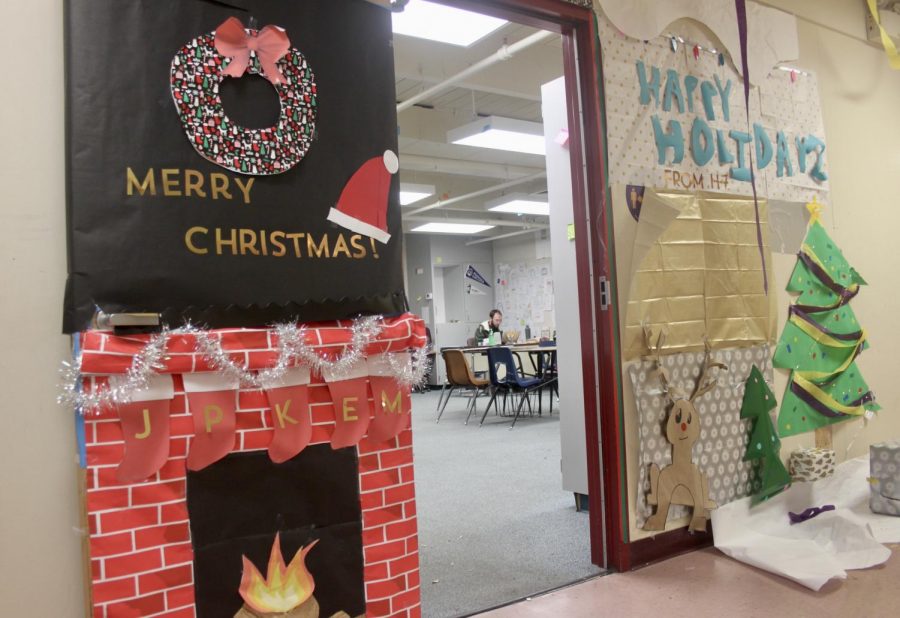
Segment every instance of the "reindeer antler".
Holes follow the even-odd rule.
[[[655,363],[662,387],[664,393],[673,401],[678,398],[683,398],[683,396],[670,382],[668,373],[661,361],[661,352],[666,340],[666,334],[664,330],[660,330],[655,346],[652,343],[652,332],[648,325],[644,324],[643,327],[645,344],[649,351],[649,359]]]
[[[718,383],[718,374],[714,377],[707,379],[707,375],[711,369],[715,368],[727,371],[729,367],[719,362],[710,360],[711,356],[711,347],[706,337],[704,337],[705,354],[703,366],[700,377],[698,379],[694,391],[688,400],[692,402],[716,387]]]

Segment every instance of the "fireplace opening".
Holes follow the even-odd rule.
[[[249,618],[266,615],[263,610],[279,607],[277,615],[310,617],[339,615],[360,616],[365,613],[362,528],[356,448],[333,450],[327,444],[309,446],[290,461],[275,465],[265,451],[233,453],[202,470],[187,473],[187,501],[194,556],[194,583],[197,615],[201,618]],[[311,599],[291,612],[285,612],[280,604],[298,595],[297,589],[306,586],[302,566],[308,573],[314,587]],[[262,590],[257,597],[257,610],[241,593],[243,578],[245,594],[251,578]],[[266,582],[282,586],[282,591],[265,589]]]

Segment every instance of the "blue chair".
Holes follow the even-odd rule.
[[[528,396],[541,388],[543,384],[543,379],[535,377],[531,378],[521,375],[518,370],[512,350],[508,347],[499,346],[490,348],[487,351],[489,366],[489,377],[493,392],[491,399],[486,408],[480,424],[483,425],[491,405],[495,403],[498,394],[503,393],[506,397],[510,392],[521,396],[510,430],[514,427],[524,405],[528,403],[529,412],[532,412],[531,403]],[[498,371],[502,366],[505,370],[505,374],[501,377]]]
[[[542,412],[542,402],[544,389],[548,391],[548,400],[549,412],[552,416],[553,396],[559,397],[557,363],[557,354],[555,350],[551,352],[541,351],[533,352],[529,350],[529,356],[532,364],[536,367],[538,372],[536,377],[540,377],[543,383],[538,396],[538,410],[539,416]]]

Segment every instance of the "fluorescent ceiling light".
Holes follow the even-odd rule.
[[[417,184],[400,182],[400,202],[403,207],[435,194],[435,186],[431,185]]]
[[[411,0],[402,12],[392,13],[393,33],[459,46],[467,47],[508,23],[508,21],[472,12],[437,4],[423,0]]]
[[[447,135],[448,142],[455,144],[533,154],[546,156],[543,127],[540,123],[536,123],[497,116],[490,116],[449,131]]]
[[[486,203],[489,211],[530,215],[538,215],[549,216],[550,212],[550,206],[545,196],[533,195],[512,194]]]
[[[493,228],[493,225],[466,224],[458,223],[434,222],[430,222],[411,229],[412,232],[458,234],[475,234]]]

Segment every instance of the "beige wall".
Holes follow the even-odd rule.
[[[791,0],[780,3],[827,26],[820,26],[805,19],[798,20],[802,60],[797,64],[818,74],[827,137],[831,190],[831,207],[826,213],[825,222],[832,237],[843,249],[845,255],[869,283],[852,303],[862,325],[867,328],[872,346],[857,362],[884,410],[864,428],[862,421],[849,422],[835,427],[834,440],[839,460],[867,453],[869,443],[900,436],[900,382],[897,378],[900,331],[896,326],[900,310],[900,259],[898,255],[897,232],[900,228],[900,209],[896,203],[900,192],[900,150],[896,141],[900,136],[900,72],[891,70],[883,50],[865,41],[864,2]]]
[[[0,616],[81,616],[83,604],[73,415],[55,404],[58,365],[67,354],[68,338],[60,336],[62,299],[66,273],[64,165],[63,37],[61,0],[22,0],[4,4],[5,19],[10,26],[0,45],[0,55],[5,58],[4,91],[0,101],[0,123],[3,146],[0,150],[0,278],[0,321],[4,326],[0,371],[2,429],[0,439]]]
[[[883,50],[865,41],[865,7],[862,0],[776,0],[762,3],[797,14],[801,59],[791,65],[817,73],[826,133],[831,202],[823,217],[823,223],[849,260],[869,283],[853,302],[854,311],[869,334],[872,346],[857,362],[884,410],[866,426],[862,420],[845,422],[834,427],[833,438],[839,461],[867,453],[869,443],[900,436],[900,381],[896,376],[899,364],[896,351],[900,349],[900,329],[894,325],[900,314],[900,248],[895,240],[900,226],[900,149],[894,141],[900,137],[900,72],[890,70]],[[634,403],[626,377],[624,396],[629,504],[634,504],[638,461]],[[783,289],[796,260],[793,256],[774,255],[780,335],[791,298]],[[795,447],[814,445],[812,433],[783,439],[782,455],[786,458]],[[787,374],[777,369],[775,391],[779,399],[785,390]],[[632,541],[650,535],[635,528],[633,516],[629,526]],[[671,522],[672,527],[684,522]]]

